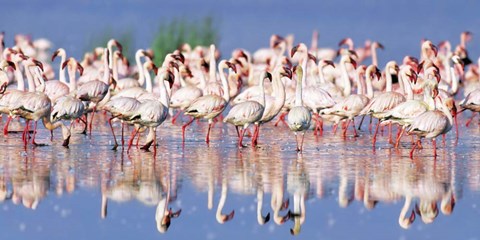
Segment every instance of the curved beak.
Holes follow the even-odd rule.
[[[266,78],[270,80],[271,83],[272,80],[272,76],[269,72],[265,72],[264,78]]]
[[[227,215],[224,216],[222,220],[223,220],[223,224],[224,223],[233,219],[235,212],[233,209],[232,212]]]
[[[232,63],[227,61],[226,64],[229,68],[231,68],[236,74],[237,72],[237,68],[236,70],[235,64]]]
[[[60,51],[58,50],[56,50],[52,55],[51,59],[52,63],[54,60],[58,55]]]
[[[299,47],[299,45],[297,45],[293,47],[290,52],[290,57],[292,58],[295,54],[297,51]]]
[[[283,69],[285,71],[281,73],[281,75],[290,79],[292,78],[292,70],[289,68],[284,66]]]
[[[81,64],[77,62],[77,69],[79,70],[80,76],[82,76],[84,71],[84,69]]]

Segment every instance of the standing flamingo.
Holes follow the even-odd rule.
[[[304,134],[308,129],[310,125],[311,117],[311,112],[307,108],[303,106],[302,93],[302,84],[305,79],[303,71],[302,66],[297,66],[296,72],[297,76],[297,82],[295,100],[295,106],[289,111],[287,120],[290,130],[294,131],[295,136],[297,145],[296,150],[301,152],[303,147]],[[297,132],[301,132],[302,136],[300,146],[298,143]]]
[[[242,141],[244,136],[245,131],[251,123],[255,124],[254,135],[252,139],[252,145],[255,145],[253,141],[255,138],[258,131],[259,125],[259,121],[261,120],[265,107],[265,94],[264,81],[267,77],[271,82],[272,78],[270,73],[266,72],[260,81],[260,86],[262,90],[259,101],[246,101],[236,105],[232,107],[227,115],[223,121],[233,124],[236,128],[238,133],[238,126],[242,127],[238,135],[239,139],[238,143],[238,147],[241,148],[243,147]]]
[[[227,68],[231,68],[235,73],[236,71],[235,65],[225,60],[223,60],[219,63],[220,77],[222,81],[223,93],[223,97],[216,95],[205,95],[193,101],[191,105],[185,110],[185,114],[192,116],[191,120],[182,126],[182,141],[185,142],[185,133],[186,127],[192,123],[196,118],[203,118],[208,119],[208,129],[205,141],[209,144],[210,131],[213,123],[213,119],[222,113],[226,107],[230,98],[228,88],[228,82],[224,74],[223,70]]]
[[[156,130],[158,126],[164,122],[168,115],[169,101],[169,96],[165,85],[165,81],[169,82],[171,88],[174,80],[171,72],[164,67],[157,71],[158,80],[160,81],[161,93],[160,98],[155,100],[147,100],[141,103],[137,108],[134,114],[130,117],[130,121],[145,127],[149,127],[149,133],[147,137],[146,144],[141,148],[144,150],[148,150],[152,143],[154,144],[154,154],[156,154]],[[131,146],[131,144],[136,133],[135,134],[135,129],[129,143],[129,149]],[[153,67],[155,68],[152,62]]]
[[[420,146],[422,138],[432,139],[434,155],[435,158],[437,156],[436,149],[436,137],[441,134],[447,133],[452,128],[453,124],[453,119],[452,112],[456,112],[454,99],[447,99],[444,101],[440,100],[440,104],[437,106],[439,110],[428,111],[419,115],[413,121],[411,125],[407,129],[407,134],[416,134],[419,138],[416,144],[414,144],[410,152],[410,158],[413,158],[413,153],[416,147]]]

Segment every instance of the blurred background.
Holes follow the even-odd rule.
[[[151,48],[154,43],[167,45],[171,45],[172,37],[167,34],[170,30],[192,41],[217,43],[224,57],[229,57],[232,50],[236,48],[243,48],[252,51],[262,47],[268,47],[269,35],[276,34],[284,35],[293,34],[296,42],[304,42],[310,45],[313,30],[319,30],[319,47],[329,47],[336,48],[339,41],[346,37],[351,37],[357,46],[362,46],[366,40],[380,41],[386,49],[378,53],[381,66],[389,60],[399,61],[406,55],[419,56],[421,39],[429,39],[436,43],[449,39],[453,45],[458,44],[460,33],[464,31],[471,31],[474,36],[468,47],[473,62],[480,53],[479,38],[476,34],[480,21],[478,13],[480,2],[471,0],[463,1],[436,1],[432,0],[416,1],[401,0],[393,1],[370,0],[364,1],[349,0],[335,1],[282,1],[271,0],[219,1],[212,0],[194,1],[112,0],[97,1],[89,0],[57,1],[53,0],[21,0],[19,1],[3,1],[0,11],[1,30],[6,32],[6,45],[12,45],[14,35],[19,33],[31,35],[32,39],[46,38],[52,41],[55,49],[61,47],[65,48],[70,56],[82,57],[84,52],[105,42],[112,37],[119,39],[122,44],[126,45],[131,59],[135,48]],[[181,26],[184,32],[179,33]]]

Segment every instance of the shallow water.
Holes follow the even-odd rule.
[[[0,207],[2,236],[15,239],[66,239],[134,238],[140,236],[145,239],[159,238],[182,239],[188,238],[205,239],[287,238],[293,228],[301,239],[478,239],[480,232],[475,221],[480,215],[478,200],[480,196],[480,158],[474,151],[480,140],[478,126],[460,127],[461,134],[457,145],[452,131],[447,136],[445,146],[439,143],[438,156],[434,159],[430,143],[424,141],[422,150],[416,152],[413,160],[409,158],[410,137],[404,137],[402,146],[397,152],[388,145],[386,130],[373,152],[367,124],[363,126],[358,139],[349,132],[344,139],[339,131],[335,136],[327,125],[323,136],[316,138],[310,130],[307,134],[303,153],[296,153],[294,135],[284,126],[275,127],[271,124],[262,126],[259,148],[251,148],[247,137],[247,147],[239,150],[236,146],[236,134],[233,126],[218,124],[214,127],[210,146],[203,142],[207,124],[203,122],[193,124],[187,132],[187,141],[182,145],[180,126],[165,122],[158,131],[157,155],[133,147],[131,152],[111,150],[112,142],[105,116],[98,114],[92,137],[79,134],[73,134],[70,149],[62,148],[60,132],[55,132],[54,141],[50,142],[48,132],[41,127],[36,142],[49,144],[43,147],[28,146],[25,152],[18,133],[11,133],[1,141],[3,153],[0,157],[1,202]],[[161,233],[157,230],[156,211],[164,205],[168,191],[172,213],[181,209],[180,216],[171,219],[171,224],[166,232]],[[406,216],[419,206],[416,218],[408,230],[401,228],[398,219],[407,196],[413,197]],[[222,224],[216,216],[222,197],[224,204],[221,214],[234,213],[233,219]],[[258,212],[265,216],[270,213],[270,221],[260,225]],[[452,198],[455,202],[453,209],[449,209]],[[465,123],[468,112],[459,121]],[[13,124],[12,130],[22,126]],[[290,210],[290,219],[285,218]]]

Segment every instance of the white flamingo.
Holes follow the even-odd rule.
[[[302,82],[304,82],[305,78],[302,68],[302,66],[297,66],[296,72],[297,76],[297,81],[295,102],[295,106],[289,111],[287,120],[290,130],[294,132],[296,140],[297,145],[296,150],[298,151],[302,151],[305,132],[310,126],[311,116],[311,112],[307,108],[303,106],[302,93]],[[297,132],[301,132],[302,136],[300,146],[298,143],[298,139]]]
[[[235,66],[231,63],[225,60],[221,60],[218,67],[220,71],[220,77],[222,81],[223,93],[223,97],[219,95],[203,95],[202,97],[195,99],[189,107],[185,109],[185,114],[191,116],[192,116],[191,120],[182,126],[182,141],[185,141],[185,133],[186,127],[192,123],[196,118],[204,118],[208,120],[209,125],[205,141],[209,144],[210,131],[213,123],[213,119],[222,113],[226,107],[230,98],[228,90],[228,82],[225,76],[223,71],[227,68],[231,68],[236,72]]]
[[[238,145],[239,149],[243,147],[242,141],[244,136],[245,131],[251,123],[255,124],[255,128],[254,133],[252,140],[253,147],[255,144],[254,140],[258,131],[260,121],[263,115],[265,107],[265,91],[262,91],[260,94],[259,101],[246,101],[236,105],[232,107],[223,121],[233,124],[236,128],[239,138]],[[271,82],[272,78],[271,73],[265,72],[265,74],[260,81],[260,87],[264,90],[264,81],[267,77]],[[238,126],[243,127],[238,134]]]

